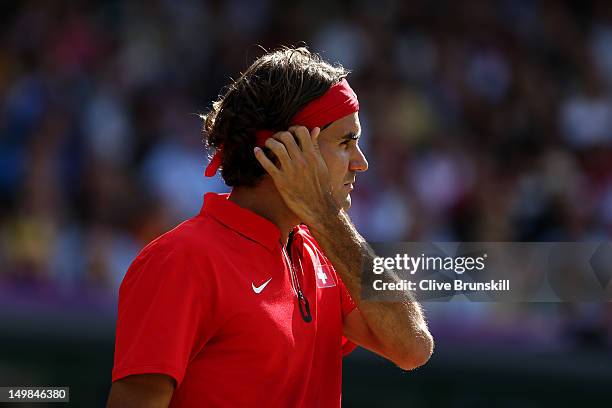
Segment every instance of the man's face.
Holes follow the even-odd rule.
[[[351,204],[351,199],[350,195],[357,172],[366,171],[368,167],[368,163],[364,155],[357,144],[361,133],[361,129],[357,112],[342,118],[334,122],[321,132],[318,139],[320,151],[329,171],[333,197],[340,206],[347,211]]]

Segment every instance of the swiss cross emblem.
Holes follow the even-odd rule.
[[[317,287],[322,288],[331,287],[336,286],[332,274],[331,267],[328,265],[322,265],[320,264],[315,266],[315,271],[316,281]]]
[[[317,287],[320,288],[334,287],[336,284],[332,275],[333,271],[332,266],[326,263],[322,263],[317,253],[309,245],[305,245],[306,250],[310,256],[314,272]]]
[[[317,278],[321,281],[323,285],[325,284],[328,278],[326,274],[325,273],[321,267],[317,273]]]

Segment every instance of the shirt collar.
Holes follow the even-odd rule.
[[[209,215],[213,217],[218,221],[231,229],[248,238],[261,244],[270,250],[274,250],[279,245],[280,235],[280,231],[276,225],[270,221],[245,208],[241,207],[232,201],[228,200],[229,194],[206,193],[204,196],[204,203],[200,212],[201,215]]]

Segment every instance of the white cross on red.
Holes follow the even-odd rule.
[[[322,281],[324,285],[326,284],[326,280],[328,279],[326,274],[324,273],[322,269],[318,269],[320,270],[317,273],[317,277]]]

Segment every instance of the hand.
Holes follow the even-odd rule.
[[[275,154],[278,160],[278,166],[273,163],[264,153],[260,147],[253,149],[257,160],[271,177],[274,183],[286,204],[306,225],[311,226],[321,221],[323,217],[339,212],[339,208],[333,200],[328,168],[319,150],[318,139],[320,132],[320,128],[314,128],[311,134],[305,126],[292,126],[288,131],[278,132],[266,141],[265,146]],[[299,147],[296,142],[295,137],[299,142]]]

